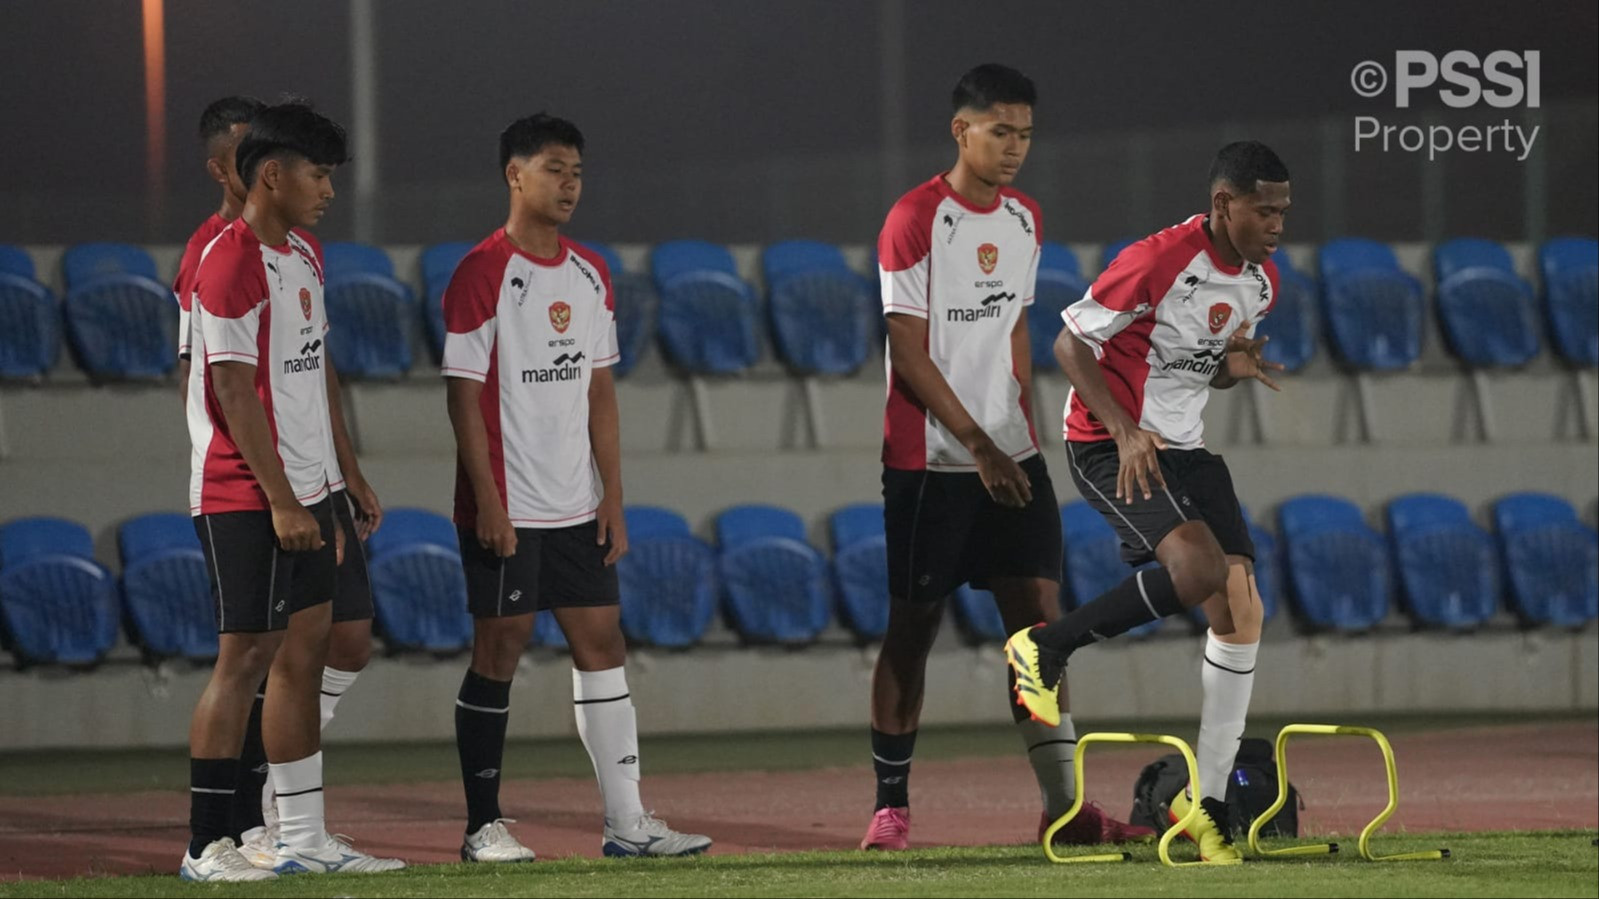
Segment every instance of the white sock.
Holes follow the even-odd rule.
[[[1234,767],[1236,755],[1245,724],[1252,691],[1259,643],[1231,644],[1221,641],[1208,629],[1201,669],[1203,696],[1196,759],[1200,780],[1200,796],[1224,801],[1228,782]]]
[[[318,752],[294,762],[270,765],[270,780],[275,790],[280,832],[279,840],[291,847],[303,849],[319,849],[328,839],[325,828],[322,768],[322,752]]]
[[[1054,727],[1029,719],[1017,724],[1039,787],[1045,813],[1052,821],[1067,812],[1075,798],[1073,762],[1077,739],[1074,724],[1069,713],[1063,712],[1059,726]]]
[[[356,680],[360,672],[348,672],[328,667],[324,668],[320,698],[320,726],[324,731],[334,716],[336,707],[342,696]]]
[[[639,791],[639,755],[635,711],[630,699],[624,669],[619,667],[602,671],[587,672],[573,669],[574,710],[579,734],[591,758],[601,790],[607,824],[613,828],[630,829],[643,812]]]

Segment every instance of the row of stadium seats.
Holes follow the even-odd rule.
[[[1278,510],[1280,541],[1253,522],[1257,578],[1268,621],[1287,597],[1297,623],[1306,630],[1358,633],[1375,628],[1389,613],[1393,594],[1414,627],[1471,630],[1499,612],[1501,596],[1523,626],[1581,627],[1599,615],[1599,539],[1563,499],[1525,492],[1500,499],[1491,510],[1495,537],[1476,525],[1462,502],[1432,493],[1399,497],[1386,506],[1387,540],[1366,524],[1361,509],[1344,499],[1310,494],[1288,500]],[[814,641],[837,617],[859,640],[878,640],[888,625],[887,577],[881,505],[860,503],[831,514],[832,563],[807,542],[802,518],[788,509],[750,504],[727,509],[715,519],[715,548],[693,535],[682,515],[655,506],[626,509],[632,551],[619,563],[622,628],[632,642],[666,648],[688,648],[702,639],[719,609],[729,627],[748,643],[801,645]],[[218,645],[204,559],[189,518],[160,512],[128,520],[118,531],[122,581],[93,560],[91,535],[81,525],[55,518],[22,519],[0,527],[0,641],[21,666],[43,663],[92,666],[116,643],[119,623],[147,659],[215,657]],[[390,651],[458,652],[470,646],[472,632],[455,527],[447,518],[419,509],[395,509],[368,544],[378,634]],[[1062,505],[1066,581],[1060,598],[1066,609],[1105,591],[1127,576],[1113,529],[1084,502]],[[1006,632],[989,593],[962,586],[952,601],[961,629],[975,642],[1001,642]],[[551,615],[539,615],[531,643],[565,648]],[[1144,636],[1169,625],[1156,621],[1134,633]]]
[[[652,247],[649,275],[625,271],[614,249],[594,243],[613,271],[621,359],[616,372],[623,375],[637,363],[655,336],[670,363],[691,374],[734,374],[759,363],[767,331],[778,358],[799,374],[845,374],[859,369],[884,333],[875,280],[852,271],[838,247],[812,241],[789,241],[766,247],[761,256],[768,329],[760,326],[764,306],[725,246],[683,239]],[[148,254],[130,245],[98,243],[73,246],[63,257],[64,303],[37,281],[31,257],[17,248],[0,246],[0,377],[37,378],[56,364],[63,318],[69,345],[80,367],[97,380],[156,378],[173,370],[176,309]],[[1557,238],[1538,248],[1541,293],[1517,274],[1505,247],[1490,241],[1464,237],[1435,246],[1432,257],[1437,313],[1450,351],[1468,366],[1489,368],[1522,366],[1542,352],[1545,332],[1555,351],[1571,365],[1599,366],[1599,242],[1589,238]],[[1336,359],[1355,370],[1397,370],[1413,365],[1421,355],[1426,304],[1421,281],[1402,270],[1388,245],[1351,237],[1326,243],[1317,251],[1317,280],[1292,268],[1286,252],[1276,255],[1283,274],[1277,309],[1260,327],[1271,339],[1266,355],[1295,371],[1317,356],[1322,334]],[[361,243],[329,243],[326,248],[328,314],[336,329],[329,343],[336,367],[352,378],[395,379],[412,368],[411,331],[420,321],[436,361],[443,346],[442,292],[470,243],[449,243],[427,247],[421,258],[423,298],[398,279],[387,252]],[[1047,370],[1056,367],[1050,346],[1060,327],[1059,311],[1082,296],[1088,285],[1075,254],[1061,244],[1045,243],[1030,325],[1034,366]],[[1106,247],[1106,265],[1125,242]]]

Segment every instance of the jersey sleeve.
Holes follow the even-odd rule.
[[[598,272],[604,293],[603,302],[597,316],[593,342],[590,348],[590,356],[593,367],[606,367],[614,365],[620,360],[619,343],[617,336],[615,312],[615,294],[610,273],[603,260],[595,259],[594,264]]]
[[[204,260],[195,277],[195,298],[201,309],[190,311],[201,328],[205,351],[204,363],[237,362],[258,365],[261,310],[268,302],[269,290],[259,259],[252,260],[231,248],[218,247]]]
[[[1243,336],[1247,338],[1253,338],[1262,319],[1273,311],[1277,303],[1281,288],[1280,271],[1273,259],[1268,259],[1261,266],[1269,284],[1270,294],[1263,307],[1258,309],[1250,317],[1248,326]]]
[[[1037,278],[1041,262],[1043,240],[1044,242],[1041,207],[1030,197],[1019,193],[1015,197],[1027,210],[1032,219],[1033,235],[1035,242],[1032,258],[1022,285],[1023,306],[1031,306],[1035,301]]]
[[[1082,299],[1063,310],[1062,317],[1066,327],[1077,337],[1092,348],[1097,358],[1101,358],[1108,341],[1152,308],[1148,282],[1154,255],[1141,245],[1135,245],[1122,252],[1094,282]]]
[[[492,261],[485,253],[473,252],[457,267],[442,297],[446,331],[442,367],[443,376],[466,378],[483,382],[487,380],[496,336],[499,281]]]
[[[191,306],[193,297],[195,273],[198,263],[198,253],[192,239],[180,261],[173,285],[173,292],[179,307],[179,315],[177,339],[177,350],[179,358],[188,359],[191,352]]]
[[[901,313],[923,318],[929,317],[929,272],[931,216],[936,204],[917,203],[908,198],[897,203],[888,215],[878,241],[879,274],[884,314]]]

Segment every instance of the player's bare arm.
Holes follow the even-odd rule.
[[[363,475],[346,425],[340,383],[331,358],[326,358],[325,366],[331,429],[337,460],[344,476],[348,493],[357,506],[356,525],[358,539],[364,540],[377,530],[383,518],[383,510],[375,492]]]
[[[256,366],[240,362],[211,362],[211,374],[215,392],[230,434],[246,463],[263,490],[270,506],[274,530],[284,551],[304,551],[318,549],[325,545],[315,518],[298,501],[277,456],[264,408],[255,390]]]
[[[1031,345],[1026,311],[1024,309],[1011,333],[1011,354],[1014,361],[1015,373],[1020,389],[1020,404],[1029,427],[1029,431],[1036,434],[1036,430],[1032,405]]]
[[[609,367],[597,367],[592,370],[588,391],[590,443],[604,493],[597,511],[597,541],[603,546],[609,538],[611,546],[604,559],[605,565],[612,565],[628,551],[628,538],[623,509],[619,431],[619,413],[613,376]]]
[[[517,541],[516,533],[494,481],[489,454],[487,431],[480,405],[483,383],[468,378],[450,377],[446,379],[448,411],[456,439],[458,455],[470,481],[476,500],[477,513],[476,534],[481,545],[503,557],[515,555]]]
[[[914,316],[892,313],[887,316],[892,370],[907,383],[916,396],[934,416],[972,455],[982,482],[995,501],[1007,506],[1022,508],[1031,500],[1030,482],[1021,467],[998,447],[964,407],[926,351],[927,320]]]
[[[1063,328],[1054,343],[1054,355],[1072,386],[1089,410],[1102,422],[1117,444],[1120,463],[1117,481],[1116,498],[1132,503],[1135,487],[1146,500],[1152,497],[1151,485],[1164,486],[1156,451],[1167,449],[1164,440],[1157,434],[1140,428],[1114,398],[1091,348],[1072,334],[1069,328]]]

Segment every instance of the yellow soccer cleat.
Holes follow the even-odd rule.
[[[1243,857],[1232,841],[1231,835],[1226,826],[1228,820],[1226,805],[1221,801],[1206,798],[1201,800],[1199,812],[1194,821],[1184,832],[1199,848],[1200,860],[1212,864],[1229,864],[1242,863]],[[1188,814],[1192,802],[1185,788],[1173,797],[1169,807],[1170,821],[1175,824]]]
[[[1053,727],[1060,724],[1058,689],[1064,670],[1064,663],[1055,661],[1055,654],[1041,649],[1031,638],[1032,627],[1017,632],[1010,637],[1005,647],[1007,661],[1014,673],[1014,688],[1017,704],[1026,708],[1033,719]]]

